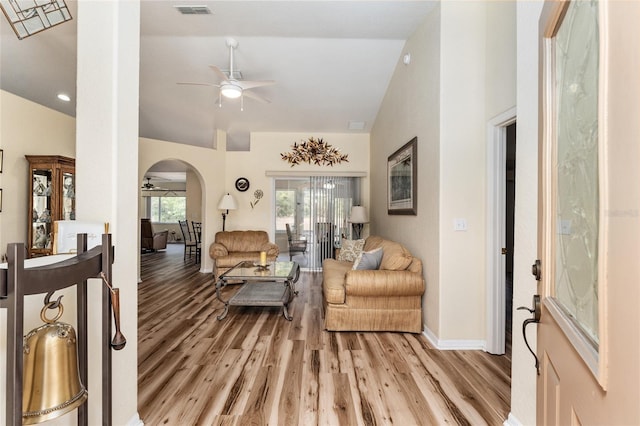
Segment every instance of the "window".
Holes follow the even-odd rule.
[[[288,223],[291,225],[295,222],[294,216],[296,204],[296,191],[293,189],[276,189],[276,231],[281,231],[285,230],[285,224]]]
[[[175,223],[186,218],[186,197],[182,196],[172,196],[168,197],[148,197],[148,212],[152,223]]]
[[[555,77],[556,109],[555,188],[556,198],[555,202],[557,227],[555,278],[554,294],[563,310],[597,348],[599,340],[599,328],[598,275],[599,270],[598,253],[599,218],[598,125],[599,61],[598,4],[593,2],[571,2],[555,38]]]

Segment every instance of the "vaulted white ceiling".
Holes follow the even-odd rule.
[[[436,2],[430,1],[186,1],[141,0],[140,80],[140,136],[206,147],[212,146],[215,128],[227,131],[230,149],[247,149],[249,131],[301,132],[369,132],[373,123],[396,64],[402,59],[404,42],[422,22]],[[0,17],[1,48],[0,87],[4,90],[73,116],[75,112],[76,19],[22,40],[16,38],[5,18]],[[209,64],[228,70],[228,49],[224,42],[228,35],[240,42],[235,54],[235,65],[246,80],[276,80],[275,85],[254,90],[272,101],[267,105],[245,97],[243,112],[239,100],[223,100],[221,109],[217,105],[218,90],[214,87],[177,85],[178,82],[218,83]],[[208,7],[212,13],[208,15],[183,15],[176,10],[175,5],[200,5]],[[58,92],[70,93],[72,103],[64,103],[55,98]],[[349,121],[365,122],[363,130],[348,130]],[[77,3],[68,1],[73,16],[77,18]]]

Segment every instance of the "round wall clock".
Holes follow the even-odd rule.
[[[244,192],[248,190],[250,186],[249,180],[243,177],[241,177],[236,180],[235,185],[236,189],[241,192]]]

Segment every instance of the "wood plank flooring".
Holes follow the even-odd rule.
[[[226,319],[217,321],[224,306],[216,297],[210,274],[201,274],[192,261],[183,262],[182,246],[173,244],[164,252],[142,255],[141,268],[142,282],[139,287],[138,398],[139,414],[146,425],[483,425],[501,425],[508,415],[510,404],[510,359],[506,356],[495,356],[479,351],[441,351],[434,349],[422,335],[395,333],[326,332],[322,326],[321,273],[303,272],[297,286],[300,292],[289,307],[293,321],[284,320],[280,309],[231,307]],[[239,286],[230,286],[226,291],[229,296]]]

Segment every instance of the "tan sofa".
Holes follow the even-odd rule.
[[[277,245],[270,242],[267,232],[250,230],[248,231],[222,231],[216,233],[214,242],[209,249],[209,254],[214,262],[214,275],[217,277],[242,261],[253,261],[258,262],[260,259],[260,252],[267,252],[267,262],[274,261],[279,253],[279,249]]]
[[[422,296],[425,290],[421,260],[413,257],[405,247],[398,243],[375,236],[370,236],[365,240],[364,251],[370,251],[380,247],[384,248],[379,270],[352,270],[353,262],[325,259],[323,263],[323,277],[324,323],[325,329],[333,331],[393,331],[422,333]]]

